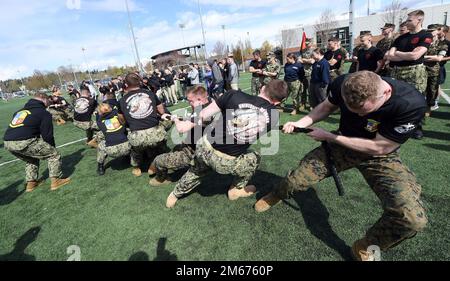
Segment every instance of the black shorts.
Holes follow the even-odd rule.
[[[446,70],[445,65],[441,66],[440,67],[439,83],[439,85],[443,85],[445,83],[446,77]]]

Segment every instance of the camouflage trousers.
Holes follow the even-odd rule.
[[[310,85],[310,81],[311,77],[306,75],[302,82],[303,88],[303,89],[301,97],[301,104],[305,106],[308,102],[309,90]]]
[[[400,67],[395,67],[391,68],[391,77],[408,83],[416,88],[420,92],[424,95],[426,90],[427,84],[427,74],[424,64],[419,65]]]
[[[297,80],[295,81],[286,83],[288,84],[288,93],[291,98],[292,98],[294,107],[294,110],[299,111],[302,104],[304,106],[303,99],[302,97],[302,103],[300,103],[300,96],[303,95],[303,85],[301,81]]]
[[[434,106],[434,105],[439,93],[439,85],[440,67],[438,63],[436,66],[432,67],[426,67],[427,75],[427,84],[425,94],[426,92],[426,98],[428,106],[430,107]]]
[[[57,149],[40,138],[32,138],[32,139],[17,141],[5,141],[4,143],[5,149],[12,153],[12,154],[26,163],[25,169],[26,179],[27,182],[32,181],[38,181],[39,166],[40,160],[47,160],[48,162],[49,177],[59,178],[62,176],[61,165],[61,157]]]
[[[314,108],[324,101],[327,97],[327,87],[321,87],[323,86],[319,83],[311,83],[310,86],[310,94],[309,98],[310,106]]]
[[[153,162],[156,168],[156,175],[161,178],[166,178],[169,173],[172,173],[178,170],[183,169],[189,168],[192,161],[194,157],[195,151],[191,146],[183,144],[174,147],[172,152],[162,154],[156,157]]]
[[[232,186],[240,189],[245,187],[254,174],[260,163],[261,158],[259,154],[255,152],[249,152],[236,157],[231,156],[218,151],[213,148],[206,138],[202,138],[197,145],[192,166],[189,169],[178,182],[173,191],[174,195],[179,198],[189,193],[190,192],[201,183],[201,178],[205,177],[209,172],[214,171],[220,174],[234,176]]]
[[[160,122],[160,126],[163,126],[164,128],[167,132],[170,131],[171,127],[172,129],[173,123],[173,122],[169,120],[161,120]]]
[[[355,167],[360,171],[371,188],[380,200],[383,211],[381,218],[366,232],[366,239],[373,245],[378,245],[383,251],[395,246],[403,240],[411,237],[424,228],[427,222],[424,206],[420,198],[421,187],[417,182],[415,176],[402,162],[397,151],[381,156],[372,156],[354,151],[334,144],[330,144],[331,149],[337,170],[342,171]],[[298,167],[284,178],[274,191],[275,195],[283,199],[287,198],[295,191],[304,191],[313,185],[330,176],[324,149],[320,147],[308,153],[300,162]]]
[[[110,146],[106,146],[106,142],[105,141],[101,141],[98,145],[97,150],[97,163],[105,163],[105,161],[108,156],[112,158],[116,158],[126,156],[130,154],[131,150],[131,146],[128,141],[117,145]]]
[[[47,111],[51,113],[52,117],[53,120],[56,121],[60,119],[62,119],[65,121],[73,119],[73,111],[69,108],[64,109],[60,109],[48,108]]]
[[[339,70],[333,69],[335,70],[331,70],[330,73],[330,84],[338,77],[343,74],[343,72]]]
[[[96,122],[92,121],[81,122],[76,120],[73,121],[74,126],[86,132],[87,141],[89,141],[95,138],[99,144],[102,139],[104,139],[103,133],[100,132]]]
[[[132,147],[131,160],[131,165],[134,167],[139,167],[143,162],[145,154],[149,158],[153,158],[160,154],[168,151],[166,143],[166,132],[163,126],[160,125],[155,127],[148,129],[130,132],[128,136],[129,143]]]
[[[256,96],[259,95],[260,90],[262,86],[262,79],[259,77],[252,77],[251,82],[251,94]]]

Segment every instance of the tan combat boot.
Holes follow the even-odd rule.
[[[69,183],[70,182],[70,178],[51,178],[51,188],[50,188],[52,191],[56,190],[65,185]]]
[[[232,185],[228,191],[228,199],[232,201],[236,200],[242,197],[248,197],[252,195],[256,192],[256,187],[253,185],[249,185],[245,187],[240,189],[239,189],[233,186]]]
[[[27,182],[26,186],[26,190],[24,191],[28,192],[32,192],[32,191],[46,181],[42,179],[43,180],[31,181]]]
[[[87,145],[93,148],[97,148],[98,146],[98,144],[95,138],[93,139],[88,142],[87,141]]]
[[[297,115],[297,110],[294,109],[290,114],[291,115]]]
[[[172,181],[168,179],[164,178],[162,178],[157,176],[153,178],[148,183],[152,186],[161,186],[166,185],[172,183]]]
[[[256,212],[262,212],[266,211],[272,207],[280,202],[281,202],[281,198],[277,197],[274,193],[271,192],[256,202],[255,207]]]
[[[132,174],[137,177],[140,177],[142,174],[141,169],[138,167],[134,167],[132,171]]]
[[[56,121],[56,122],[58,126],[64,125],[66,122],[66,121],[60,118]]]
[[[374,254],[369,251],[368,252],[369,243],[367,242],[365,238],[364,238],[354,242],[351,249],[354,260],[359,261],[374,261]]]
[[[178,200],[178,198],[173,194],[175,193],[171,192],[166,201],[166,207],[169,208],[173,208]]]
[[[148,169],[148,173],[150,177],[151,176],[155,175],[157,171],[156,167],[154,163],[152,163]]]

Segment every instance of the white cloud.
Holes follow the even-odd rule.
[[[28,69],[25,65],[15,66],[9,65],[4,66],[0,67],[0,80],[4,80],[20,78]]]

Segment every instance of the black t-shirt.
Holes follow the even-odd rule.
[[[383,59],[384,56],[381,50],[373,46],[367,50],[363,48],[361,48],[358,52],[358,56],[357,54],[359,65],[359,71],[365,70],[372,71],[374,72],[377,68],[378,66],[377,62]]]
[[[256,96],[250,96],[243,92],[239,91],[230,90],[217,99],[216,103],[221,110],[221,118],[216,122],[211,131],[207,133],[208,140],[215,149],[232,156],[238,156],[245,153],[251,144],[255,142],[261,136],[268,132],[278,124],[279,114],[276,107],[263,98]]]
[[[99,117],[97,121],[97,125],[104,135],[105,137],[106,146],[112,146],[120,144],[128,141],[127,136],[127,132],[125,126],[120,123],[118,116],[118,112],[115,108],[109,114]]]
[[[267,61],[265,60],[258,61],[256,60],[252,60],[249,66],[254,68],[257,69],[261,69],[261,70],[265,68],[267,63]],[[262,77],[262,75],[255,73],[254,74],[253,72],[252,77]]]
[[[405,82],[386,77],[381,78],[392,86],[392,97],[376,111],[364,116],[360,116],[350,111],[346,106],[341,95],[341,86],[346,76],[344,75],[339,77],[329,86],[328,90],[330,91],[328,99],[332,104],[339,106],[341,111],[340,125],[339,129],[343,136],[371,139],[375,138],[377,133],[386,138],[397,143],[402,144],[409,139],[423,118],[427,108],[425,97],[412,86]]]
[[[120,101],[119,113],[123,114],[129,127],[131,131],[135,131],[149,129],[154,127],[158,125],[159,123],[157,108],[161,103],[157,96],[150,91],[141,89],[128,92]]]
[[[432,34],[424,30],[422,30],[415,34],[407,33],[398,37],[393,43],[391,47],[397,48],[397,51],[406,52],[411,52],[418,47],[422,47],[429,48],[431,43],[433,42],[433,38]],[[410,66],[415,65],[422,64],[424,60],[425,53],[422,57],[417,60],[413,61],[403,61],[397,62],[391,61],[389,66]]]
[[[72,98],[77,98],[80,94],[78,90],[74,89],[68,92],[69,96],[73,97],[72,96],[74,97]]]
[[[91,121],[92,114],[93,114],[97,106],[97,101],[91,98],[81,97],[80,97],[75,100],[74,105],[74,120],[81,122],[84,122]]]
[[[345,59],[345,55],[346,56],[343,51],[340,48],[335,51],[329,50],[324,54],[325,59],[329,62],[332,58],[333,59],[337,60],[337,63],[332,66],[330,64],[330,70],[333,70],[340,69],[341,65]]]
[[[14,113],[11,121],[5,133],[4,138],[5,141],[14,141],[25,140],[42,136],[42,139],[50,145],[55,146],[55,142],[53,132],[52,115],[47,111],[43,102],[31,98],[25,105],[24,108]]]
[[[58,110],[62,110],[66,109],[69,105],[69,104],[63,97],[59,96],[54,96],[56,97],[53,97],[55,100],[52,99],[54,105],[58,105],[58,107],[54,109]]]
[[[118,101],[116,100],[118,99],[113,98],[109,99],[108,99],[103,102],[110,105],[112,109],[114,109],[118,110],[119,106],[120,106]]]
[[[202,137],[206,127],[211,123],[209,122],[204,122],[201,126],[197,125],[192,129],[188,132],[186,139],[184,140],[184,144],[185,144],[189,145],[194,151],[196,149],[196,145],[199,139]],[[209,97],[208,103],[204,105],[200,106],[194,108],[193,111],[190,116],[191,122],[195,123],[193,124],[198,124],[200,113],[203,109],[207,107],[211,102],[211,100]]]

